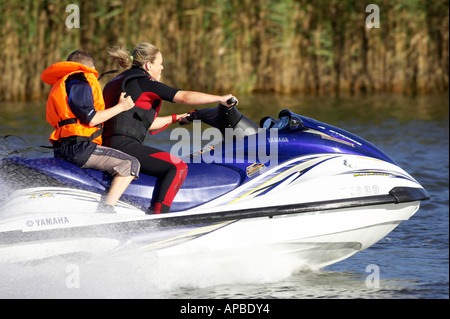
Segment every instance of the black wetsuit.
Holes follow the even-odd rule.
[[[141,162],[141,172],[157,177],[157,183],[152,198],[152,206],[149,210],[155,213],[168,212],[173,201],[187,174],[187,165],[182,161],[171,154],[143,144],[147,131],[160,111],[162,100],[173,102],[174,97],[178,90],[152,79],[148,72],[138,67],[132,67],[110,81],[103,90],[106,109],[117,104],[122,90],[123,81],[126,80],[125,89],[135,103],[135,107],[128,111],[121,113],[112,119],[106,122],[103,135],[103,144],[120,150],[136,157]]]

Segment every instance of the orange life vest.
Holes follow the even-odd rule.
[[[56,128],[51,134],[49,139],[52,144],[61,139],[74,136],[79,137],[90,137],[102,128],[96,127],[92,127],[80,123],[69,107],[65,83],[66,79],[70,74],[83,72],[92,89],[94,105],[96,111],[100,111],[105,109],[105,105],[101,88],[97,78],[99,73],[95,70],[77,62],[63,61],[52,65],[42,72],[41,79],[48,84],[53,85],[48,98],[46,109],[46,118],[49,124]],[[101,134],[92,140],[92,142],[102,145],[102,139]]]

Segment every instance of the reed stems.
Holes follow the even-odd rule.
[[[50,88],[40,81],[40,74],[48,65],[64,59],[73,50],[80,47],[90,51],[97,58],[97,68],[101,72],[117,67],[105,55],[107,46],[127,44],[131,50],[139,42],[150,42],[159,47],[164,56],[163,81],[179,88],[220,93],[241,93],[262,92],[322,94],[393,92],[411,94],[447,92],[449,84],[449,6],[447,0],[386,0],[382,1],[338,0],[163,0],[120,0],[72,1],[80,7],[80,28],[67,29],[65,21],[70,13],[65,12],[68,2],[60,0],[9,0],[0,2],[0,101],[38,100],[46,97]],[[367,29],[365,22],[367,15],[365,8],[371,2],[380,7],[380,28]]]

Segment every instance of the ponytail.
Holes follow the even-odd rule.
[[[139,44],[133,51],[132,56],[125,46],[117,47],[112,47],[108,49],[108,54],[113,60],[117,60],[120,65],[124,68],[129,68],[132,64],[134,65],[141,66],[148,62],[154,63],[159,52],[160,52],[158,48],[151,44],[143,42]]]
[[[113,61],[115,60],[124,68],[128,68],[132,65],[133,59],[126,47],[127,46],[122,46],[120,47],[113,47],[109,48],[107,54],[111,57]]]

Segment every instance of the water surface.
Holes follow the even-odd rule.
[[[389,95],[350,97],[325,97],[279,96],[267,94],[240,97],[239,111],[256,122],[265,115],[276,117],[283,108],[348,130],[368,140],[378,146],[424,186],[432,196],[409,221],[404,222],[384,239],[368,249],[346,260],[318,271],[291,271],[288,266],[261,265],[260,274],[249,268],[244,263],[234,270],[218,268],[212,265],[186,262],[182,267],[158,264],[148,256],[141,256],[134,260],[116,260],[114,265],[103,263],[83,265],[84,284],[80,288],[69,290],[64,284],[67,274],[63,264],[39,265],[32,267],[3,267],[0,271],[0,298],[193,298],[263,298],[272,299],[323,298],[448,298],[449,206],[449,110],[448,95],[412,97]],[[45,121],[45,102],[38,103],[0,104],[0,136],[11,134],[21,136],[34,146],[47,145],[51,129]],[[145,140],[147,144],[157,145],[168,152],[173,142],[169,140],[170,129]],[[21,139],[9,138],[0,143],[0,155],[5,155],[7,149],[26,145]],[[371,272],[365,270],[370,265],[378,267],[380,278],[379,287],[373,287],[368,279]],[[183,113],[193,107],[165,103],[164,115],[174,112]],[[0,200],[5,198],[8,191],[0,179]]]

